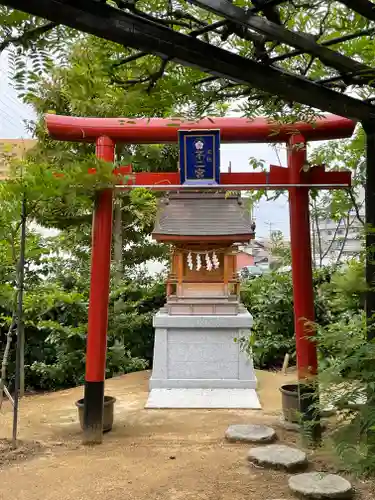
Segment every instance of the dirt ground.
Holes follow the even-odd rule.
[[[227,443],[223,438],[226,428],[232,423],[264,423],[277,426],[281,403],[278,388],[282,383],[295,380],[293,376],[258,371],[259,394],[264,410],[147,410],[143,409],[148,393],[148,380],[150,373],[146,371],[107,380],[106,394],[117,397],[114,430],[105,435],[103,445],[92,447],[81,446],[81,434],[74,402],[82,396],[82,387],[50,394],[26,397],[21,403],[20,418],[20,448],[14,452],[10,450],[5,439],[11,436],[12,413],[8,403],[4,405],[0,418],[0,499],[27,500],[223,500],[293,500],[287,485],[287,473],[265,470],[247,463],[246,456],[249,445]],[[366,500],[375,500],[372,483],[356,483],[360,497]],[[278,429],[279,440],[290,444],[298,443],[299,438],[296,434]],[[321,456],[310,457],[320,471],[328,468]]]

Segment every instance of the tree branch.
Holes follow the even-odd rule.
[[[353,205],[354,209],[356,213],[356,216],[359,222],[364,226],[365,226],[365,221],[361,215],[360,214],[360,207],[359,207],[355,198],[353,189],[351,186],[348,190],[348,193],[351,201]]]
[[[346,216],[346,225],[344,238],[343,238],[341,247],[340,248],[336,261],[336,264],[338,264],[340,260],[343,253],[344,248],[347,241],[350,224],[350,210],[349,210]]]
[[[210,31],[214,31],[221,36],[222,41],[227,40],[230,35],[234,34],[243,39],[253,43],[255,56],[260,61],[267,62],[269,59],[265,46],[266,37],[253,32],[242,26],[225,21],[219,21],[215,23],[209,24],[205,21],[201,21],[188,13],[178,9],[174,11],[169,10],[168,16],[176,19],[169,19],[157,18],[141,11],[136,6],[136,1],[115,0],[119,8],[127,9],[140,16],[158,23],[169,26],[175,25],[192,29],[191,22],[196,24],[201,27],[194,30],[189,33],[190,36],[197,36],[208,33]],[[268,1],[258,0],[257,5],[248,10],[253,13],[265,9],[270,9],[274,10],[276,5],[281,2],[278,0],[272,0]],[[114,64],[113,68],[121,66],[147,55],[143,52],[139,52]],[[138,83],[143,83],[150,78],[145,79],[131,80],[124,82],[114,78],[112,81],[120,85],[134,85]],[[148,86],[148,92],[155,86],[155,82],[150,89]],[[216,30],[224,26],[223,30],[218,31]],[[184,22],[183,20],[188,20],[190,24]]]
[[[117,6],[121,9],[126,9],[133,13],[142,17],[149,20],[159,23],[166,26],[171,26],[175,25],[192,29],[192,22],[199,26],[207,26],[207,23],[198,19],[191,15],[180,10],[172,11],[170,9],[167,16],[173,19],[167,19],[160,17],[156,18],[153,16],[140,10],[136,6],[136,1],[132,1],[128,2],[123,0],[116,0]]]
[[[115,63],[113,63],[112,68],[116,68],[120,66],[139,59],[147,55],[149,55],[145,52],[138,52],[134,54],[122,59],[119,61]]]
[[[159,70],[155,72],[150,76],[149,80],[149,84],[147,88],[147,93],[149,94],[156,85],[158,81],[158,80],[162,78],[166,69],[169,59],[164,59],[161,64]]]
[[[322,255],[322,261],[328,254],[332,248],[334,241],[336,241],[336,236],[340,227],[341,221],[342,223],[343,218],[340,218],[339,222],[336,225],[336,227],[334,231],[333,237],[330,242],[326,250]]]
[[[315,223],[316,233],[318,242],[319,262],[319,267],[322,267],[322,242],[320,229],[319,224],[319,216],[316,202],[315,198],[312,202],[312,209],[313,207],[312,214],[312,218],[314,219]],[[313,238],[315,239],[315,234],[313,234]],[[314,255],[314,259],[315,261],[315,257]]]
[[[44,34],[50,31],[59,24],[53,22],[49,22],[45,24],[26,31],[21,35],[17,37],[9,37],[4,39],[0,44],[0,54],[7,48],[11,45],[20,45],[25,47],[29,43],[36,40],[39,36]]]
[[[219,80],[219,77],[213,76],[209,76],[192,83],[192,87],[193,85],[194,87],[205,83],[209,83],[213,81]],[[375,101],[375,96],[374,99]]]
[[[131,79],[123,81],[114,77],[111,78],[111,82],[119,85],[125,88],[131,86],[135,85],[142,84],[149,82],[146,90],[148,94],[150,93],[157,83],[159,79],[163,77],[166,67],[170,59],[166,58],[167,59],[162,59],[161,65],[160,65],[159,69],[149,75],[135,79]]]

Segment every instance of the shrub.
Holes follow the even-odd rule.
[[[280,366],[287,352],[293,356],[295,349],[294,326],[291,273],[269,273],[245,282],[242,288],[241,299],[253,317],[254,323],[252,329],[253,338],[247,346],[248,349],[252,348],[254,363],[257,368],[270,368]]]
[[[27,388],[37,390],[50,390],[78,385],[84,383],[88,301],[88,283],[72,275],[69,280],[50,279],[25,292],[25,379]],[[153,342],[152,316],[165,300],[164,285],[150,280],[145,283],[124,283],[111,293],[109,311],[109,323],[107,339],[107,353],[106,376],[110,377],[129,372],[145,369],[152,358]],[[8,383],[13,384],[15,365],[15,345],[8,369]],[[2,313],[3,318],[2,327],[3,332],[7,331],[11,318],[3,306]]]
[[[149,278],[146,282],[125,282],[111,294],[109,324],[109,333],[128,348],[132,355],[146,360],[150,365],[152,362],[154,342],[153,317],[157,310],[164,305],[166,299],[165,294],[165,284],[161,281],[153,280]]]
[[[366,340],[366,319],[362,304],[363,293],[366,288],[363,263],[359,262],[352,262],[343,268],[336,271],[333,275],[330,283],[326,283],[322,288],[321,295],[326,302],[331,320],[324,325],[318,324],[316,338],[319,348],[319,380],[324,401],[331,401],[338,409],[338,423],[330,430],[329,437],[344,466],[352,472],[359,474],[375,474],[375,396],[375,377],[373,367],[375,356],[375,342]]]
[[[267,369],[281,366],[286,353],[290,355],[292,360],[295,359],[295,343],[292,278],[291,272],[278,273],[274,272],[246,281],[242,286],[241,297],[244,304],[253,316],[254,321],[251,338],[242,340],[243,347],[252,352],[255,366],[262,369]],[[360,280],[360,265],[353,263],[351,269],[354,274],[349,276],[346,268],[339,272],[337,267],[326,267],[315,270],[313,274],[313,283],[315,295],[315,318],[317,323],[322,326],[328,325],[334,316],[343,313],[336,304],[343,292],[336,292],[337,281],[342,280],[341,289],[350,288],[350,280],[363,284]],[[325,360],[329,354],[322,345],[320,359]],[[360,295],[356,294],[357,301],[353,306],[353,310],[358,311]],[[342,306],[347,308],[352,299],[348,296]]]

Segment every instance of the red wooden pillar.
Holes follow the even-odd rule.
[[[106,356],[109,290],[111,253],[112,231],[113,195],[113,189],[105,189],[98,194],[95,204],[92,226],[92,245],[90,294],[88,316],[88,328],[86,358],[86,368],[84,398],[84,444],[102,443],[104,390]],[[108,162],[114,162],[115,146],[114,142],[108,137],[99,137],[96,142],[96,154],[98,158]]]
[[[306,386],[306,382],[313,382],[317,371],[317,353],[316,344],[309,339],[314,333],[310,323],[314,321],[314,298],[312,268],[309,203],[309,189],[302,187],[290,187],[289,192],[290,224],[291,242],[292,270],[295,332],[297,365],[299,383],[299,396],[300,410],[303,420],[319,422],[313,407],[317,402],[318,393],[314,383]],[[294,135],[289,139],[288,150],[288,166],[291,183],[303,183],[303,167],[307,162],[305,138],[300,135]],[[319,425],[311,427],[314,440],[318,439]]]
[[[291,187],[289,191],[290,223],[293,290],[296,345],[298,376],[301,381],[317,373],[317,361],[316,346],[308,338],[311,334],[311,327],[305,323],[314,321],[314,299],[312,273],[312,267],[308,188],[299,188]],[[290,171],[290,183],[303,183],[301,176],[303,166],[306,162],[306,150],[304,138],[298,134],[290,138],[288,152],[288,167]]]

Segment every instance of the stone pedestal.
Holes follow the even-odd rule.
[[[154,316],[155,337],[154,358],[152,375],[150,381],[150,394],[145,408],[261,408],[255,390],[257,383],[252,361],[240,348],[239,344],[235,339],[249,334],[252,323],[252,316],[245,310],[236,315],[179,316],[170,314],[162,309]]]

